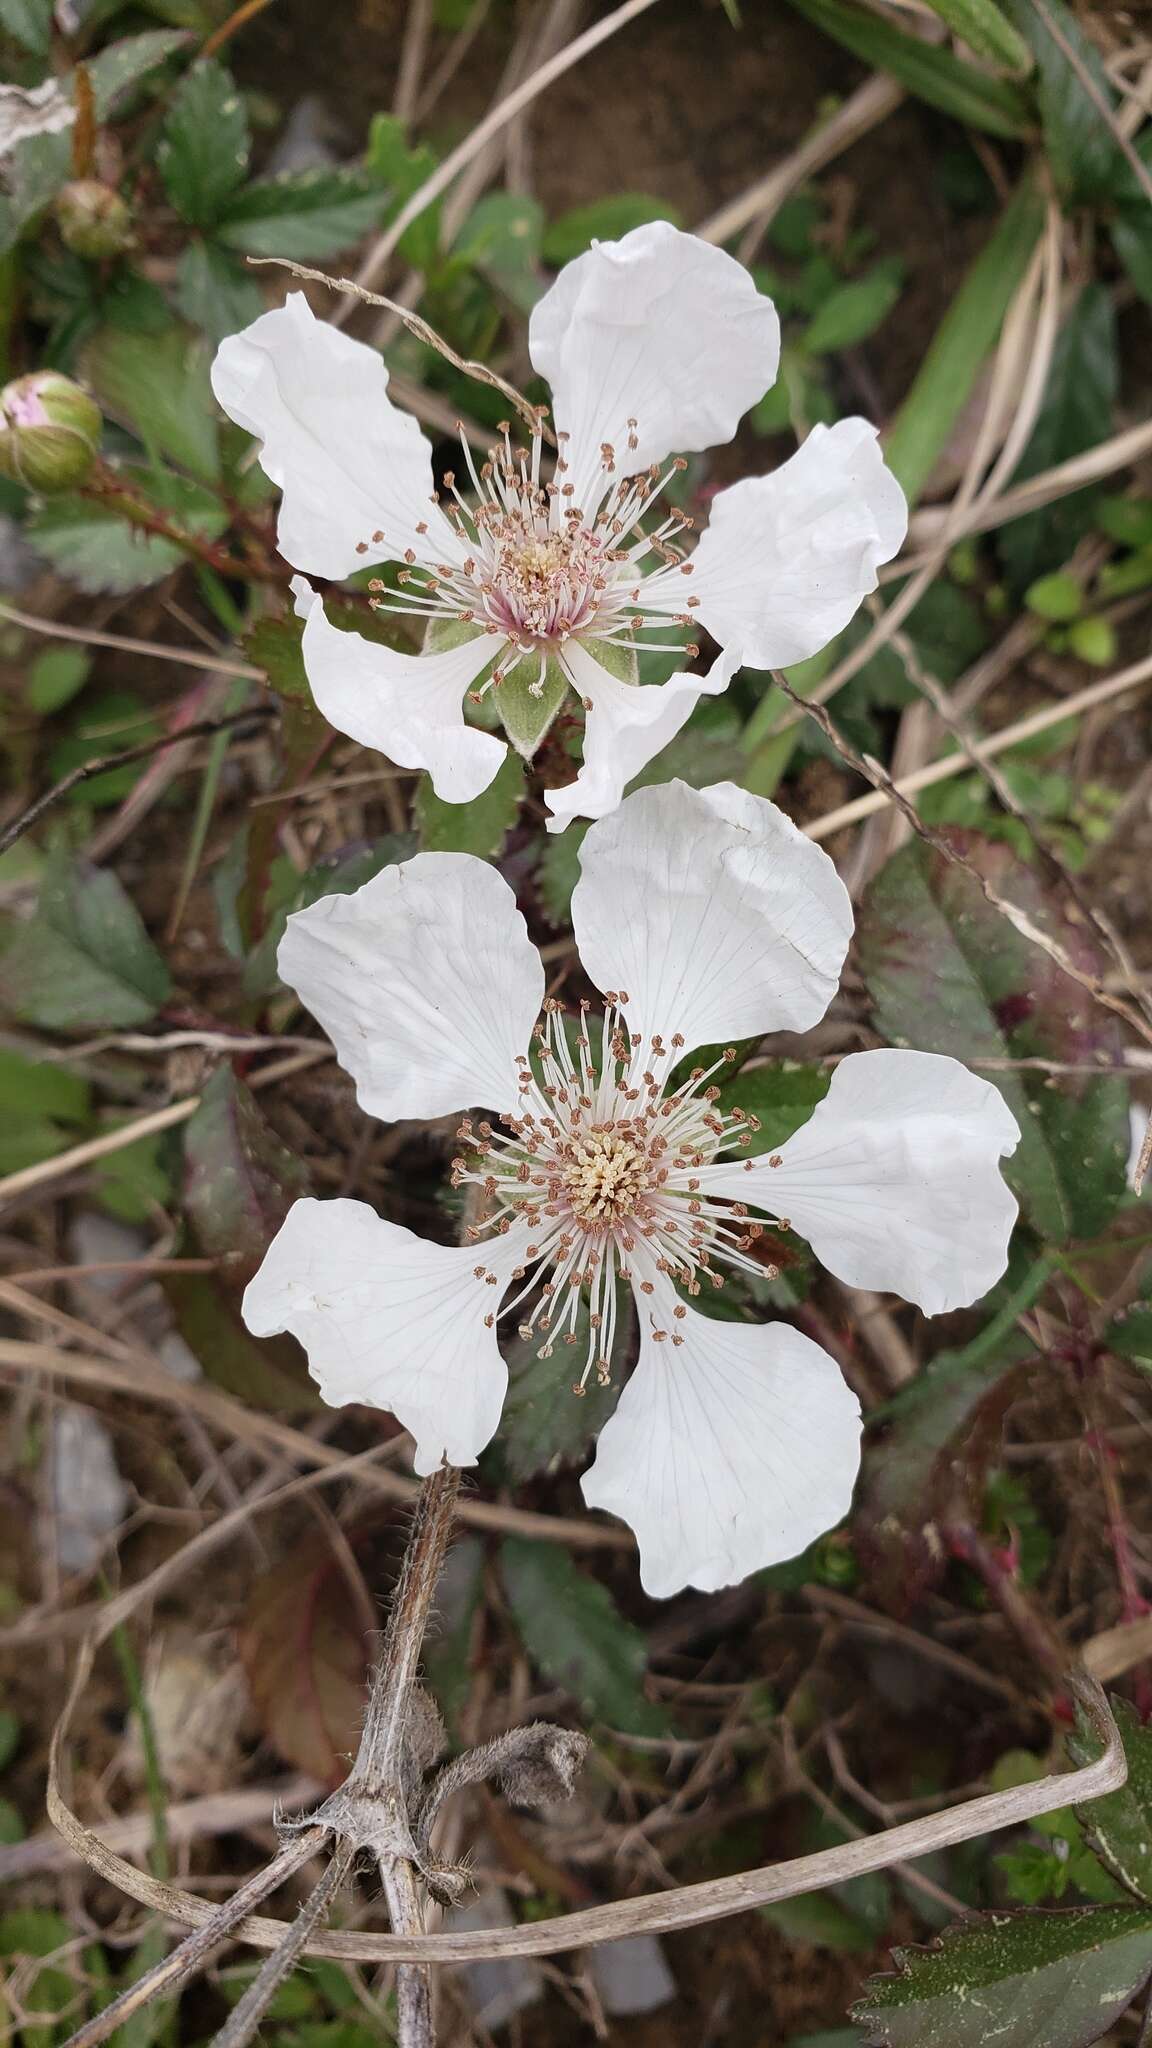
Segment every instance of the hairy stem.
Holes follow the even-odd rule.
[[[430,1965],[416,1963],[401,1963],[396,1966],[397,2048],[435,2048],[431,1974]],[[379,1866],[393,1933],[424,1933],[423,1918],[417,1886],[411,1865],[399,1859],[392,1861],[381,1859]]]
[[[310,1937],[326,1918],[334,1897],[348,1874],[355,1854],[354,1846],[347,1842],[335,1845],[331,1859],[318,1882],[300,1908],[283,1939],[269,1954],[216,2038],[213,2048],[245,2048],[259,2027],[276,1992],[295,1967]]]
[[[168,541],[190,557],[202,562],[226,578],[287,584],[293,573],[287,566],[266,560],[260,562],[235,555],[220,545],[175,524],[156,506],[127,485],[113,470],[102,464],[98,466],[80,494],[107,505],[143,531]]]
[[[351,1776],[370,1795],[401,1775],[411,1695],[433,1600],[454,1520],[461,1475],[457,1467],[443,1466],[423,1482],[372,1685],[357,1757]]]
[[[324,1844],[327,1830],[320,1826],[292,1838],[269,1864],[256,1872],[200,1927],[194,1930],[171,1952],[102,2011],[73,2034],[64,2048],[96,2048],[135,2014],[191,1976],[230,1935],[234,1927]]]

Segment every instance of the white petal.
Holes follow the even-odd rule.
[[[465,723],[462,700],[470,684],[504,643],[482,634],[440,653],[407,654],[332,626],[318,597],[309,610],[301,647],[305,666],[316,705],[335,728],[361,744],[379,750],[400,767],[428,769],[436,794],[446,802],[467,803],[487,788],[497,773],[507,751],[502,741]]]
[[[598,818],[618,807],[627,784],[677,735],[703,695],[724,687],[724,680],[677,674],[662,685],[633,685],[613,676],[578,642],[570,642],[560,657],[586,709],[582,770],[571,784],[545,793],[549,809],[548,830],[560,831],[577,816]]]
[[[457,554],[451,530],[432,498],[431,450],[415,419],[395,408],[387,396],[388,370],[378,353],[314,316],[303,294],[293,293],[283,307],[269,312],[220,345],[211,371],[214,394],[227,415],[262,441],[261,467],[283,493],[278,536],[281,553],[294,566],[325,577],[342,578],[366,562],[356,545],[368,543],[370,560],[401,557],[411,547],[422,561]],[[372,535],[382,530],[385,541],[371,549]]]
[[[688,1585],[713,1591],[801,1552],[848,1511],[859,1461],[860,1410],[834,1361],[816,1344],[784,1323],[756,1326],[711,1320],[692,1310],[672,1321],[670,1307],[657,1309],[663,1327],[682,1336],[682,1345],[652,1339],[648,1306],[641,1296],[642,1339],[639,1361],[598,1441],[595,1461],[581,1484],[586,1502],[618,1516],[633,1527],[640,1545],[642,1586],[654,1597],[668,1597]]]
[[[759,294],[749,273],[725,252],[663,222],[637,227],[617,242],[600,243],[566,266],[530,315],[529,350],[534,367],[552,386],[556,425],[571,436],[566,450],[575,502],[588,512],[606,481],[600,455],[602,442],[613,446],[618,476],[633,473],[678,452],[698,451],[730,440],[742,415],[775,381],[779,359],[779,323],[772,302]],[[635,433],[637,448],[628,449],[629,433]]]
[[[817,424],[794,456],[769,476],[746,479],[716,494],[708,525],[692,557],[691,593],[700,600],[695,616],[724,648],[739,650],[741,662],[758,669],[791,665],[818,652],[852,619],[865,595],[877,586],[877,567],[897,554],[907,527],[907,508],[900,486],[884,464],[873,427],[861,419],[847,419],[830,428]],[[670,615],[683,608],[684,581],[677,570],[645,584],[646,603],[665,598]]]
[[[836,987],[852,931],[851,903],[830,859],[775,806],[727,782],[696,791],[677,781],[631,793],[615,813],[590,827],[580,851],[582,875],[572,898],[573,927],[584,968],[598,988],[627,993],[629,1028],[648,1036],[680,1034],[689,1047],[776,1030],[807,1030],[823,1016]]]
[[[289,917],[278,955],[280,972],[328,1033],[342,1066],[354,1077],[360,1106],[380,1119],[433,1118],[478,1106],[505,1113],[519,1105],[517,1055],[526,1053],[544,996],[544,972],[510,888],[492,865],[466,854],[426,853],[384,869],[353,894],[328,896]]]
[[[414,1468],[423,1475],[442,1463],[473,1464],[498,1427],[508,1374],[486,1316],[494,1315],[524,1250],[524,1237],[498,1239],[493,1247],[445,1248],[377,1216],[365,1203],[344,1199],[319,1202],[310,1198],[296,1201],[244,1296],[243,1315],[248,1328],[260,1338],[290,1330],[307,1350],[310,1370],[324,1399],[334,1407],[359,1402],[391,1411],[416,1440]],[[497,1275],[496,1285],[475,1274],[478,1265]]]
[[[851,1286],[897,1293],[933,1315],[964,1306],[982,1297],[1004,1273],[1017,1204],[999,1172],[998,1161],[1014,1152],[1021,1133],[999,1090],[951,1058],[913,1051],[877,1050],[848,1056],[836,1067],[828,1094],[805,1125],[777,1150],[783,1164],[774,1169],[763,1154],[745,1167],[737,1163],[702,1170],[704,1192],[735,1196],[791,1222],[830,1272]]]

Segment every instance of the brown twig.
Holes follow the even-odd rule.
[[[218,719],[195,721],[153,740],[83,763],[69,772],[0,831],[0,855],[36,824],[45,813],[83,782],[115,769],[148,759],[170,747],[187,741],[216,735],[252,721],[260,722],[279,715],[279,705],[254,706]]]
[[[255,665],[233,661],[223,649],[218,653],[169,646],[164,643],[71,626],[56,620],[29,613],[3,602],[0,606],[0,620],[55,638],[79,644],[133,653],[157,660],[165,660],[217,673],[258,681],[265,681],[265,671]]]
[[[199,53],[201,58],[213,57],[235,34],[238,30],[270,4],[272,0],[243,0],[243,4],[236,8],[234,12],[207,37]]]
[[[485,1930],[402,1937],[346,1931],[328,1933],[309,1945],[308,1954],[364,1963],[449,1962],[554,1954],[642,1933],[657,1934],[706,1923],[821,1888],[1023,1822],[1073,1803],[1078,1805],[1117,1789],[1127,1781],[1127,1765],[1120,1736],[1100,1688],[1081,1674],[1071,1672],[1066,1683],[1083,1706],[1103,1747],[1100,1757],[1087,1767],[980,1797],[938,1814],[921,1817],[876,1835],[782,1863],[591,1908],[529,1924]],[[60,1763],[69,1720],[67,1709],[53,1742],[49,1800],[50,1817],[63,1834],[107,1880],[139,1902],[178,1921],[202,1925],[215,1911],[204,1900],[168,1885],[110,1853],[73,1815],[60,1792]],[[261,1948],[277,1948],[284,1935],[284,1923],[254,1915],[233,1930],[235,1936]],[[79,1664],[71,1707],[87,1680],[90,1658]]]
[[[1024,717],[974,743],[973,750],[980,761],[998,755],[1067,720],[1152,681],[1152,657],[1147,657],[1118,673]],[[844,827],[883,809],[885,805],[960,774],[971,772],[971,763],[963,754],[953,753],[899,778],[884,777],[880,782],[866,769],[855,770],[874,783],[872,794],[853,799],[808,822],[803,828],[807,835],[819,841]],[[808,701],[796,698],[796,702],[811,711]]]
[[[254,267],[284,268],[297,277],[322,284],[331,290],[349,295],[364,303],[383,308],[393,314],[415,338],[431,348],[461,372],[499,392],[513,407],[533,432],[539,432],[555,447],[555,436],[545,424],[543,414],[548,409],[535,406],[512,385],[485,365],[473,359],[462,357],[417,313],[388,297],[366,289],[357,282],[347,278],[334,278],[325,273],[288,259],[273,257],[249,257],[247,262]]]

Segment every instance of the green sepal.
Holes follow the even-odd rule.
[[[542,683],[538,683],[539,665],[536,655],[527,655],[499,686],[496,692],[496,708],[508,738],[518,753],[527,761],[531,761],[553,723],[568,692],[570,681],[557,660],[548,659]]]

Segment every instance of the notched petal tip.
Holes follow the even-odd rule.
[[[377,1216],[366,1204],[342,1198],[324,1202],[308,1198],[295,1203],[244,1297],[243,1318],[256,1336],[292,1331],[307,1352],[311,1374],[329,1405],[365,1404],[391,1411],[415,1439],[414,1469],[424,1475],[447,1461],[460,1466],[474,1463],[498,1426],[508,1373],[487,1317],[506,1289],[514,1263],[524,1255],[522,1242],[485,1248],[485,1264],[497,1277],[491,1290],[476,1274],[476,1251],[435,1244]]]
[[[629,1024],[643,1034],[679,1032],[690,1047],[780,1029],[807,1030],[820,1020],[835,991],[852,931],[851,903],[830,859],[774,805],[728,783],[697,791],[678,781],[634,791],[613,814],[593,823],[580,848],[581,875],[571,903],[580,960],[597,987],[629,990]]]
[[[850,1505],[859,1464],[860,1408],[835,1363],[818,1345],[783,1323],[754,1327],[716,1322],[691,1309],[675,1325],[684,1336],[680,1348],[654,1342],[642,1327],[641,1357],[613,1415],[600,1434],[595,1461],[581,1484],[586,1503],[614,1513],[633,1527],[640,1547],[642,1585],[652,1597],[667,1598],[689,1586],[712,1592],[796,1555],[843,1518]]]

